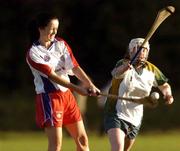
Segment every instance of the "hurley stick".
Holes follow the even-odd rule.
[[[131,66],[133,64],[136,58],[141,50],[145,45],[148,40],[149,42],[149,40],[160,25],[166,18],[175,12],[175,8],[172,6],[168,6],[160,10],[159,11],[154,22],[149,31],[146,37],[145,38],[144,42],[142,44],[139,48],[134,56],[130,62]]]

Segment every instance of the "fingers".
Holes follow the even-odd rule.
[[[174,101],[174,99],[172,95],[168,95],[163,97],[166,101],[165,102],[166,105],[171,105]],[[153,108],[157,107],[158,103],[158,100],[156,99],[150,99],[150,103],[149,101],[150,104],[147,105],[152,108]]]
[[[172,95],[166,95],[168,96],[164,96],[165,101],[166,100],[165,104],[169,105],[173,103],[174,101],[174,99]]]
[[[90,88],[86,91],[88,91],[88,95],[91,96],[96,96],[100,95],[100,90],[98,88],[94,87],[92,88]]]
[[[75,92],[76,90],[79,94],[87,96],[99,96],[100,95],[100,91],[96,86],[92,84],[93,85],[88,86],[90,87],[85,87],[76,85],[75,88]]]

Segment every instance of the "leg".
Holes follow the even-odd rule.
[[[61,150],[62,140],[62,128],[60,127],[46,127],[45,130],[45,132],[48,138],[48,151],[59,151]]]
[[[113,128],[109,130],[108,130],[107,134],[108,132],[109,141],[110,139],[111,149],[113,151],[124,151],[124,147],[125,133],[119,128]]]
[[[77,123],[69,124],[65,126],[68,131],[74,139],[76,143],[77,147],[77,151],[89,151],[88,137],[87,136],[84,126],[82,119],[81,121],[75,122]]]
[[[135,139],[130,139],[126,137],[125,140],[125,147],[124,151],[130,151],[131,148],[135,141]]]

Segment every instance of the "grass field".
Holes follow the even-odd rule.
[[[47,141],[45,136],[44,133],[38,132],[0,132],[0,151],[46,151],[47,149]],[[133,147],[131,151],[180,151],[180,131],[172,131],[170,132],[154,132],[141,135],[138,136],[134,146]],[[110,148],[108,140],[106,136],[100,137],[94,134],[89,134],[89,139],[91,150],[92,151],[110,151]],[[63,146],[62,151],[75,151],[75,146],[72,139],[69,137],[64,137],[63,140]]]

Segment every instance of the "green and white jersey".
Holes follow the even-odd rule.
[[[156,66],[151,63],[147,61],[146,61],[142,69],[141,73],[137,73],[137,71],[133,67],[129,70],[125,72],[124,76],[118,79],[114,77],[113,77],[110,89],[109,88],[109,93],[111,94],[115,94],[119,96],[126,97],[134,96],[137,97],[144,97],[149,95],[151,91],[152,87],[156,87],[163,84],[169,80],[164,76],[164,75]],[[119,100],[110,99],[112,98],[107,98],[105,105],[105,114],[117,114],[118,117],[124,120],[129,122],[135,126],[141,125],[141,121],[143,116],[143,105],[118,99]],[[121,60],[117,63],[116,67],[122,65],[125,60]]]

